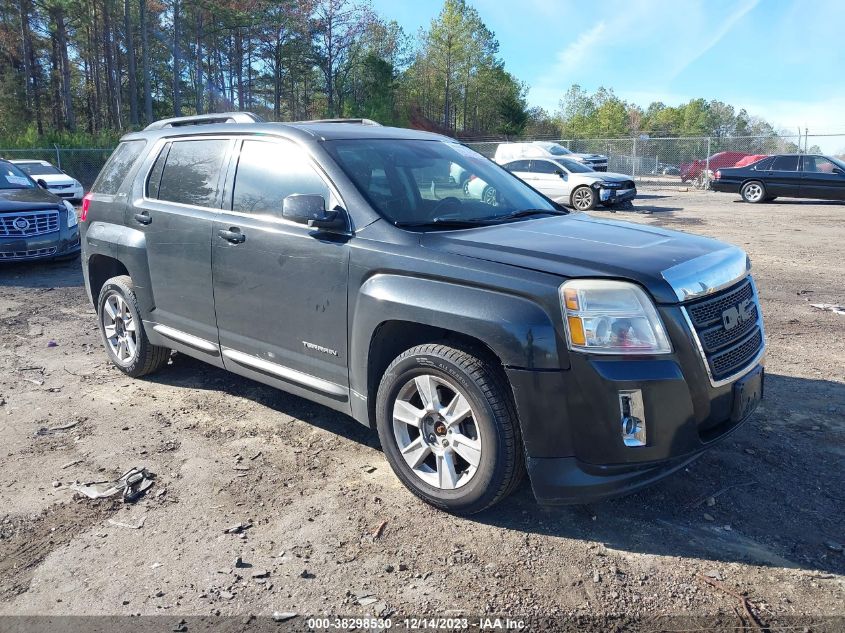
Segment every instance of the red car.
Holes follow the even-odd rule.
[[[726,151],[713,154],[709,159],[701,160],[697,159],[690,163],[683,163],[679,166],[681,181],[685,182],[696,179],[707,169],[714,171],[719,168],[732,167],[736,165],[736,163],[751,155],[741,152]]]

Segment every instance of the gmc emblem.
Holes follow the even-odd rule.
[[[754,314],[752,299],[746,299],[736,306],[727,309],[722,312],[722,322],[725,330],[729,331],[753,318]]]

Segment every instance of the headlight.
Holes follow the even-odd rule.
[[[663,324],[651,300],[642,289],[631,283],[613,280],[579,279],[566,282],[559,288],[565,319],[568,346],[570,350],[602,354],[662,354],[671,353],[671,346]]]
[[[74,180],[74,187],[77,188],[82,188],[82,187],[81,183],[77,180]]]
[[[78,216],[76,211],[72,204],[71,204],[66,200],[62,200],[65,206],[67,211],[67,224],[68,228],[75,227],[78,223]]]

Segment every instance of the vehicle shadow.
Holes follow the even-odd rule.
[[[66,261],[18,262],[0,262],[0,287],[45,288],[67,288],[83,286],[83,276],[79,258]]]
[[[825,206],[840,207],[845,205],[845,202],[838,200],[829,200],[794,198],[789,198],[785,197],[774,200],[766,201],[754,204],[748,206],[776,206],[780,205],[801,206]],[[741,198],[739,197],[731,202],[735,204],[749,205]]]
[[[766,399],[748,423],[680,472],[654,486],[626,497],[584,506],[543,507],[536,504],[527,481],[513,497],[471,519],[504,528],[551,536],[601,542],[609,549],[666,556],[694,557],[717,562],[745,562],[759,565],[845,573],[841,520],[845,507],[845,469],[841,468],[845,449],[845,384],[770,374],[766,376]]]
[[[838,547],[842,545],[841,519],[845,505],[845,469],[840,467],[845,449],[845,383],[767,374],[765,400],[751,420],[682,471],[639,493],[595,504],[544,508],[536,503],[527,479],[515,494],[489,510],[466,519],[511,530],[556,537],[600,542],[611,549],[634,553],[700,558],[717,562],[747,562],[761,565],[845,573],[845,556]],[[292,416],[367,447],[379,448],[377,434],[344,415],[304,399],[221,370],[184,355],[175,355],[171,366],[146,380],[173,386],[223,392],[252,400],[286,416]]]
[[[374,431],[358,423],[352,418],[329,408],[297,396],[213,366],[184,354],[173,354],[170,366],[143,379],[149,382],[184,388],[219,392],[247,399],[273,410],[284,416],[291,416],[327,431],[360,444],[375,448],[379,448],[378,437]]]

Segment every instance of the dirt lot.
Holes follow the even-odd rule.
[[[92,309],[85,297],[79,263],[5,266],[0,271],[0,614],[69,614],[266,615],[276,611],[304,614],[495,614],[530,617],[584,616],[583,627],[610,627],[620,614],[646,617],[704,615],[731,626],[748,619],[740,600],[706,583],[701,575],[718,578],[726,589],[747,594],[762,623],[790,626],[798,615],[815,630],[844,625],[819,617],[845,614],[845,335],[845,317],[811,308],[809,303],[845,303],[845,205],[798,202],[750,206],[727,194],[667,191],[642,196],[636,207],[651,214],[621,212],[613,217],[718,237],[742,246],[751,255],[766,317],[768,346],[766,400],[749,424],[679,474],[640,494],[592,506],[549,508],[536,506],[527,483],[505,503],[470,520],[453,517],[427,507],[401,487],[381,456],[374,434],[335,412],[178,355],[167,369],[147,380],[128,380],[105,361]],[[110,480],[136,464],[158,474],[154,487],[137,503],[80,500],[68,487],[75,481]],[[241,534],[223,533],[227,526],[252,521]],[[372,535],[382,521],[388,521],[379,538]]]

